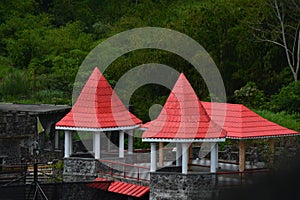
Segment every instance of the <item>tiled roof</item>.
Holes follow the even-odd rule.
[[[92,128],[101,129],[108,128],[123,127],[134,126],[142,123],[142,121],[128,111],[110,85],[97,67],[96,67],[83,88],[76,102],[69,113],[60,121],[56,124],[56,128],[61,129],[66,128]]]
[[[170,94],[159,116],[155,120],[150,123],[147,130],[143,133],[142,137],[144,140],[146,139],[210,139],[225,138],[226,134],[226,131],[219,127],[217,124],[210,120],[210,118],[203,107],[198,98],[192,87],[186,78],[183,73],[181,73]]]
[[[221,126],[224,124],[223,128],[227,131],[227,137],[230,138],[242,139],[253,138],[272,137],[289,136],[297,134],[300,134],[297,132],[284,127],[270,121],[260,116],[248,108],[241,104],[217,103],[205,102],[201,102],[207,112],[215,122]]]
[[[107,179],[101,178],[96,178],[94,181],[94,183],[89,183],[88,186],[92,188],[96,188],[101,190],[105,190],[111,192],[134,197],[138,197],[138,198],[143,196],[150,191],[149,187],[145,186],[137,185],[129,183],[114,181],[110,182],[110,185],[107,187],[108,182]]]

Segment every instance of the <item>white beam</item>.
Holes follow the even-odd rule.
[[[100,159],[101,155],[100,153],[101,151],[101,132],[99,131],[98,131],[94,132],[93,140],[94,139],[93,143],[94,145],[95,159]]]
[[[107,152],[110,152],[111,150],[111,139],[110,141],[111,133],[109,132],[106,133],[107,143]]]
[[[164,143],[163,142],[159,142],[159,167],[163,167],[164,165]]]
[[[95,141],[96,141],[95,137],[95,133],[93,132],[92,131],[93,135],[92,145],[93,149],[92,147],[92,152],[95,153]]]
[[[187,174],[188,164],[188,153],[189,153],[188,151],[189,143],[182,143],[182,172],[183,174]]]
[[[211,147],[210,158],[210,171],[211,173],[215,173],[216,171],[216,167],[217,167],[216,163],[217,159],[216,156],[217,158],[217,150],[216,143],[211,143]]]
[[[151,153],[151,159],[150,172],[155,172],[156,170],[156,164],[157,166],[156,157],[156,143],[152,143],[150,144],[151,146],[151,150],[150,155]]]
[[[128,136],[128,154],[133,154],[133,140],[134,130],[131,130],[127,132]]]
[[[124,158],[124,132],[122,129],[119,133],[119,158]]]
[[[65,131],[65,142],[64,140],[65,144],[64,149],[64,155],[65,153],[64,157],[66,158],[70,157],[70,141],[69,141],[70,139],[69,134],[70,136],[70,131]]]
[[[180,143],[176,143],[176,166],[181,166],[182,162],[181,155],[182,155],[182,151],[181,144]]]
[[[220,168],[219,167],[219,162],[218,164],[219,161],[218,156],[219,156],[218,152],[219,150],[218,143],[217,141],[215,146],[216,150],[216,169]]]
[[[73,150],[72,136],[72,133],[74,132],[70,131],[69,136],[69,145],[70,151],[69,149],[70,156],[72,154]]]

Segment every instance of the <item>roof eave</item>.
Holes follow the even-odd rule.
[[[251,139],[260,139],[275,138],[283,137],[298,136],[300,135],[300,133],[293,133],[291,134],[282,134],[276,135],[262,136],[258,136],[242,137],[228,136],[225,138],[232,139],[242,140]]]
[[[188,142],[186,143],[195,142],[225,142],[225,138],[203,138],[199,139],[193,138],[190,139],[186,138],[188,139],[174,138],[142,138],[142,142]]]
[[[79,127],[73,127],[59,126],[55,126],[55,129],[60,130],[78,131],[93,131],[91,132],[96,131],[115,131],[126,130],[130,130],[135,129],[140,127],[139,123],[138,125],[129,126],[115,127],[98,128]]]

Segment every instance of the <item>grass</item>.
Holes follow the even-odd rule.
[[[8,58],[1,56],[0,57],[0,78],[4,78],[2,77],[9,71],[15,70],[14,69]]]

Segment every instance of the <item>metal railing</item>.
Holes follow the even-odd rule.
[[[133,164],[129,164],[115,161],[107,160],[101,160],[103,159],[99,160],[99,161],[107,166],[107,168],[100,169],[99,172],[101,174],[109,175],[112,177],[119,177],[126,179],[132,179],[140,181],[148,181],[150,180],[149,171],[150,173],[150,168]]]
[[[235,186],[238,187],[244,184],[249,184],[253,183],[253,181],[261,175],[265,175],[272,172],[271,171],[270,169],[263,168],[261,169],[256,169],[246,170],[242,172],[236,171],[222,171],[216,172],[216,182],[215,186],[218,188],[235,187]]]

